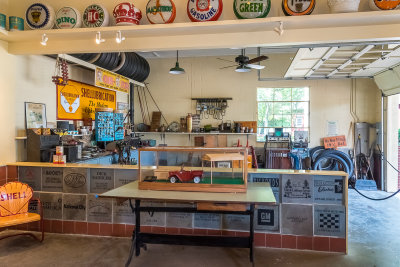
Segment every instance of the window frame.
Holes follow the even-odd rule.
[[[306,129],[308,132],[308,142],[310,142],[310,138],[311,134],[310,130],[311,128],[311,123],[310,119],[311,107],[310,103],[311,101],[310,95],[311,87],[309,86],[303,86],[299,87],[257,87],[256,97],[257,115],[257,121],[256,142],[259,143],[264,143],[266,139],[260,141],[258,138],[259,129],[266,129],[267,133],[269,132],[269,129],[281,128],[286,129],[290,129],[290,133],[292,133],[293,129]],[[258,123],[259,113],[259,103],[290,103],[291,111],[290,116],[297,115],[293,113],[293,103],[307,103],[308,107],[308,113],[303,115],[308,116],[308,126],[306,127],[286,127],[282,126],[270,127],[259,127]],[[291,89],[291,99],[290,101],[274,100],[270,101],[262,100],[258,101],[258,90],[261,89]],[[295,89],[296,88],[308,88],[308,100],[306,101],[303,100],[299,101],[300,100],[293,101],[293,89]],[[291,137],[293,141],[294,136],[291,136]]]

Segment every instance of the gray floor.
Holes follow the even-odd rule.
[[[276,249],[255,249],[256,266],[395,266],[400,267],[400,196],[381,202],[367,200],[361,197],[355,191],[349,190],[349,255],[343,255],[305,251],[299,251]],[[49,266],[123,266],[129,249],[129,238],[105,238],[67,235],[47,234],[45,241],[42,245],[26,237],[18,237],[2,240],[0,244],[0,266]],[[134,259],[131,266],[161,266],[165,267],[192,266],[222,266],[226,267],[237,266],[251,266],[248,261],[248,250],[242,249],[149,245],[147,252],[143,252],[140,257]],[[366,194],[377,197],[386,196],[386,193],[378,192],[366,192]]]

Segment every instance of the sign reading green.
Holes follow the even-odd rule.
[[[236,17],[240,19],[245,19],[264,18],[267,16],[270,10],[271,6],[271,1],[269,0],[234,0],[233,6]]]

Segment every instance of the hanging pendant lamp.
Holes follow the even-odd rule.
[[[169,72],[171,74],[185,74],[185,70],[179,66],[178,55],[178,49],[177,52],[177,59],[175,67],[171,68]]]

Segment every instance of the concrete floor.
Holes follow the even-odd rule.
[[[349,255],[344,255],[318,252],[275,249],[255,249],[255,266],[384,266],[400,267],[400,196],[384,201],[377,202],[364,199],[353,190],[349,190]],[[126,238],[110,238],[52,234],[47,234],[45,241],[42,245],[28,237],[15,237],[0,241],[0,267],[23,266],[76,266],[123,266],[129,250],[130,240]],[[247,249],[238,249],[153,245],[148,245],[148,252],[142,252],[140,257],[133,259],[131,266],[161,266],[166,267],[195,266],[222,266],[226,267],[249,266]],[[376,197],[386,196],[388,194],[381,192],[366,192],[366,194]]]

